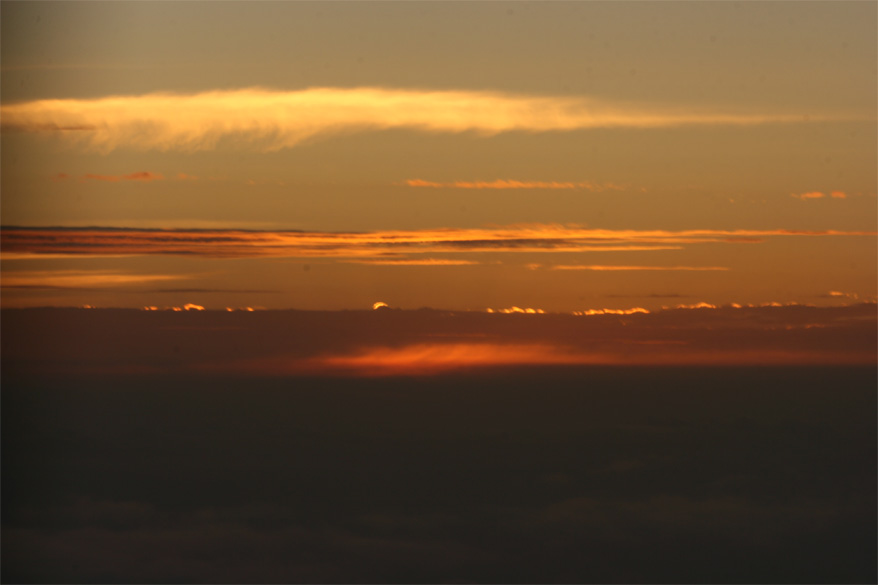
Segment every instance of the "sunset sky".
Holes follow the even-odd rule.
[[[2,306],[41,306],[261,308],[366,309],[379,300],[392,307],[479,310],[518,307],[557,312],[736,303],[848,304],[876,299],[876,4],[867,2],[705,3],[328,3],[4,2],[2,9]]]
[[[0,5],[0,339],[2,583],[875,583],[878,578],[878,394],[878,3],[873,1],[453,2],[158,1],[32,2],[1,0]]]

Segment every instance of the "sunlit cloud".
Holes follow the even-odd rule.
[[[694,304],[680,304],[675,307],[678,309],[716,309],[719,307],[716,305],[704,302],[699,302]]]
[[[347,263],[371,265],[382,266],[456,266],[477,265],[482,263],[476,261],[457,259],[449,259],[427,258],[420,259],[406,258],[380,258],[376,259],[358,259],[344,260],[343,262]]]
[[[576,311],[572,312],[573,315],[582,316],[605,315],[621,315],[644,314],[649,314],[650,311],[641,307],[634,307],[629,309],[592,309],[581,311]]]
[[[600,271],[728,271],[729,267],[705,266],[635,266],[613,265],[552,265],[551,270],[577,270]]]
[[[330,258],[352,260],[373,260],[404,265],[407,260],[422,261],[427,254],[427,264],[443,265],[444,260],[430,261],[431,256],[484,252],[528,252],[651,251],[681,249],[688,245],[705,243],[750,244],[752,238],[791,237],[875,236],[877,232],[823,230],[616,230],[594,229],[571,226],[534,224],[492,228],[403,230],[348,233],[291,231],[201,230],[174,230],[107,228],[29,228],[7,227],[0,231],[0,250],[6,255],[44,254],[49,255],[176,255],[222,257]],[[624,270],[723,270],[725,267],[650,267],[621,265]],[[591,264],[589,268],[568,268],[600,270]]]
[[[161,274],[131,274],[108,271],[88,271],[66,270],[42,271],[29,271],[13,272],[4,270],[0,287],[5,288],[88,288],[122,286],[149,282],[173,280],[187,278],[183,276]]]
[[[833,290],[821,296],[832,298],[847,298],[858,299],[859,295],[856,293],[849,293],[838,291]]]
[[[490,181],[457,181],[444,183],[427,181],[419,179],[406,180],[405,184],[412,187],[467,189],[532,189],[555,190],[585,190],[597,192],[609,190],[621,191],[626,188],[612,183],[574,182],[505,180],[501,179]]]
[[[221,140],[231,138],[265,150],[287,149],[316,136],[353,132],[399,128],[428,132],[473,132],[487,136],[510,131],[544,132],[604,128],[652,128],[699,125],[747,125],[812,121],[838,118],[767,112],[758,113],[640,105],[615,104],[604,100],[565,96],[532,96],[486,91],[441,91],[365,87],[357,88],[318,88],[284,91],[255,88],[210,91],[193,94],[158,93],[130,96],[115,96],[86,99],[50,99],[0,105],[0,114],[4,130],[54,133],[104,151],[122,148],[195,151],[215,148]]]
[[[826,198],[828,197],[834,199],[845,199],[849,196],[843,191],[836,190],[831,192],[827,195],[826,193],[818,191],[807,192],[799,194],[791,193],[791,197],[797,198],[803,200],[809,200]]]
[[[542,309],[532,308],[528,307],[526,308],[522,308],[517,306],[513,306],[508,308],[495,309],[489,308],[484,311],[488,313],[512,314],[516,313],[523,314],[543,314],[546,312]]]

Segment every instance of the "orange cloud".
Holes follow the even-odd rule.
[[[641,313],[642,314],[649,314],[650,311],[641,307],[636,307],[629,309],[593,309],[582,311],[575,311],[571,313],[574,315],[581,316],[604,315],[629,315]]]
[[[258,360],[242,366],[246,369],[261,373],[290,374],[329,374],[339,376],[369,377],[374,376],[416,376],[433,375],[456,370],[478,368],[509,366],[548,365],[562,365],[602,363],[601,357],[576,352],[550,345],[538,344],[462,343],[428,343],[410,345],[398,348],[384,347],[372,347],[346,354],[332,354],[296,360]]]
[[[116,286],[122,286],[140,283],[181,279],[187,277],[183,276],[161,274],[128,274],[109,271],[89,271],[67,270],[10,272],[4,270],[0,287],[5,288],[86,288]]]
[[[82,177],[87,180],[94,180],[108,182],[133,181],[139,181],[146,182],[164,179],[163,175],[145,171],[121,175],[109,175],[87,174]]]
[[[492,313],[511,314],[515,313],[524,314],[543,314],[546,312],[542,309],[528,308],[523,308],[516,306],[511,306],[513,307],[502,309],[494,309],[490,308],[486,309],[486,313]]]
[[[737,113],[715,110],[696,110],[649,105],[630,105],[589,98],[565,96],[533,96],[485,91],[442,91],[364,87],[356,88],[314,88],[292,91],[275,91],[256,88],[208,91],[189,95],[167,93],[82,99],[49,99],[1,105],[2,128],[33,132],[50,132],[106,152],[120,148],[194,151],[215,148],[222,139],[233,139],[270,151],[293,147],[310,138],[356,131],[371,131],[399,128],[425,132],[474,132],[487,136],[513,131],[541,132],[579,130],[593,128],[649,128],[700,125],[750,125],[772,123],[799,123],[810,120],[839,118],[773,112]]]
[[[726,271],[730,269],[726,267],[706,266],[627,266],[605,265],[555,265],[550,268],[553,270],[581,270],[604,271]]]
[[[818,199],[828,197],[825,193],[818,191],[814,191],[812,192],[807,192],[799,194],[791,194],[791,197],[797,198],[803,200]],[[837,190],[830,192],[829,197],[835,199],[847,199],[847,194],[842,191]]]
[[[405,182],[408,186],[415,187],[471,189],[580,189],[592,191],[619,190],[624,190],[624,187],[610,183],[572,182],[542,181],[526,181],[497,179],[493,181],[458,181],[447,183],[432,182],[419,179],[412,179]]]
[[[9,227],[0,231],[0,249],[5,254],[22,256],[28,254],[95,255],[134,255],[171,254],[232,257],[343,258],[351,260],[421,260],[424,254],[491,252],[544,252],[641,251],[679,249],[691,244],[712,242],[734,245],[737,238],[863,236],[875,236],[877,232],[782,230],[612,230],[537,224],[486,228],[382,231],[359,233],[273,231],[70,228],[31,228]],[[693,269],[722,270],[722,267],[689,267]]]
[[[439,259],[435,258],[413,259],[409,258],[391,259],[380,259],[362,259],[342,260],[346,263],[386,266],[453,266],[476,265],[481,262],[467,260],[455,259]]]

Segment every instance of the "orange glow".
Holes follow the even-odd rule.
[[[527,308],[523,308],[516,306],[511,306],[513,307],[502,309],[496,309],[488,308],[485,312],[492,313],[511,314],[515,313],[528,314],[543,314],[546,312],[542,309]]]
[[[292,373],[331,373],[339,375],[365,376],[430,375],[462,369],[519,365],[564,365],[601,363],[601,358],[574,353],[553,346],[537,344],[522,344],[454,343],[450,344],[418,344],[397,348],[377,347],[346,355],[326,355],[292,362],[283,367],[280,363],[264,364],[269,370],[280,365],[282,370]]]

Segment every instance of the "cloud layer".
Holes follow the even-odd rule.
[[[24,255],[154,255],[161,254],[228,257],[348,258],[400,264],[405,259],[419,260],[419,264],[445,265],[461,263],[433,257],[424,262],[424,254],[492,252],[572,252],[595,251],[642,251],[680,249],[690,244],[703,243],[753,244],[770,237],[875,236],[875,232],[824,230],[630,230],[591,229],[573,226],[532,224],[489,228],[404,230],[364,232],[247,231],[241,230],[158,230],[115,228],[33,228],[5,227],[0,234],[0,248],[7,258]],[[555,268],[577,270],[723,270],[723,267],[671,266],[667,267],[571,265]]]
[[[224,138],[238,139],[266,150],[289,148],[315,136],[348,132],[400,128],[428,132],[475,132],[486,136],[509,131],[547,132],[600,128],[649,128],[700,125],[747,125],[804,121],[804,115],[697,110],[665,107],[620,105],[583,97],[531,96],[485,91],[437,91],[367,87],[359,88],[314,88],[292,91],[279,91],[256,88],[221,90],[186,95],[166,93],[84,99],[51,99],[0,106],[4,130],[57,133],[104,151],[125,148],[191,151],[213,149]]]

